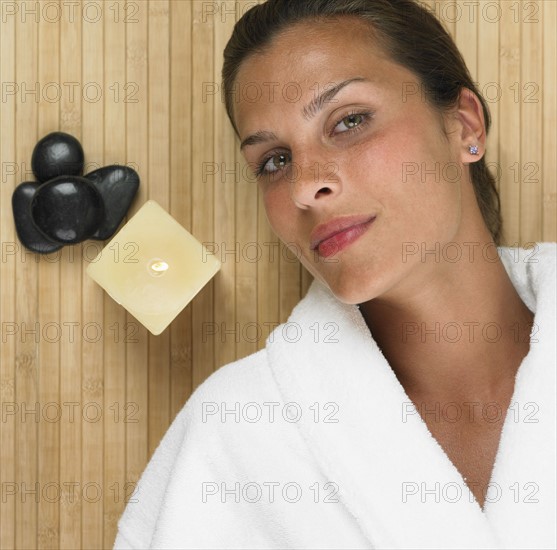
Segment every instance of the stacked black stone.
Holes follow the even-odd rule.
[[[127,166],[111,165],[100,168],[83,176],[84,164],[84,153],[80,142],[72,135],[61,132],[52,132],[41,139],[33,149],[31,167],[37,181],[24,182],[17,186],[12,197],[12,205],[16,230],[21,243],[31,251],[43,254],[54,252],[66,245],[73,245],[89,239],[106,240],[115,233],[126,214],[138,190],[140,181],[137,172]]]

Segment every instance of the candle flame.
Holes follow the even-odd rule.
[[[153,271],[158,275],[162,274],[163,273],[169,269],[169,264],[166,262],[162,260],[155,260],[150,264],[149,268]]]

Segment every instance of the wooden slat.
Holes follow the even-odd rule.
[[[215,201],[214,208],[215,214],[214,237],[213,242],[216,250],[235,249],[236,242],[235,227],[235,198],[236,184],[241,176],[235,158],[236,144],[234,140],[234,132],[227,118],[224,104],[221,93],[217,93],[207,98],[213,101],[214,111],[214,131],[213,159],[205,165],[212,168],[208,172],[215,175],[207,178],[207,185],[213,185]],[[214,281],[214,291],[215,301],[213,330],[204,332],[212,335],[205,338],[214,346],[215,366],[221,366],[236,359],[236,342],[241,339],[251,339],[254,331],[247,331],[248,327],[236,324],[235,311],[235,275],[237,263],[234,255],[216,254],[223,264]],[[220,92],[223,57],[222,53],[231,34],[235,21],[234,11],[236,2],[229,1],[221,3],[221,9],[229,16],[214,19],[214,71],[212,80],[216,89]],[[241,257],[237,259],[243,261]]]
[[[103,508],[104,522],[103,547],[108,548],[113,544],[117,526],[117,521],[123,509],[121,494],[125,481],[125,434],[126,402],[122,391],[126,386],[126,310],[105,293],[104,312],[104,416],[104,455]],[[104,122],[104,161],[106,165],[126,163],[126,100],[129,90],[126,80],[126,26],[106,11],[104,17],[104,81],[103,85],[105,117]],[[117,256],[117,262],[125,262],[129,251],[124,249],[125,245],[119,250],[109,249]],[[124,1],[112,3],[110,8],[123,8]],[[117,489],[119,497],[115,498],[113,488]]]
[[[521,104],[516,102],[516,97],[511,87],[520,82],[520,74],[521,52],[520,47],[521,25],[516,19],[516,14],[506,1],[502,6],[502,18],[500,24],[500,74],[501,96],[499,103],[500,112],[505,114],[499,120],[499,131],[501,138],[499,145],[499,155],[501,166],[502,181],[500,185],[502,214],[504,222],[504,244],[515,245],[520,242],[520,184],[516,174],[520,174],[517,170],[521,165],[520,133],[521,129]]]
[[[148,115],[148,2],[138,2],[136,12],[128,14],[128,18],[133,20],[126,27],[126,77],[129,93],[126,102],[126,117],[127,163],[138,172],[140,179],[140,186],[136,197],[128,213],[127,219],[132,217],[148,198],[149,173],[148,154]],[[125,329],[119,334],[126,346],[126,386],[124,403],[128,409],[120,411],[126,415],[125,427],[126,433],[126,484],[119,494],[119,505],[124,506],[127,498],[135,500],[134,490],[149,457],[148,448],[148,412],[149,408],[148,393],[148,345],[149,339],[147,330],[131,315],[127,313]]]
[[[19,487],[19,493],[16,499],[16,534],[15,547],[24,549],[37,547],[37,514],[40,491],[36,492],[38,488],[37,470],[38,466],[37,455],[38,424],[40,420],[40,408],[37,389],[39,367],[38,362],[38,343],[40,339],[40,327],[38,323],[38,266],[32,255],[25,254],[20,262],[16,262],[16,278],[15,293],[17,306],[15,319],[21,336],[16,341],[15,374],[16,404],[21,408],[16,420],[16,477]],[[17,58],[15,80],[21,89],[16,106],[15,159],[19,166],[30,162],[30,156],[37,140],[38,106],[42,91],[38,82],[38,24],[35,17],[29,15],[24,23],[23,18],[16,19],[15,45]]]
[[[170,39],[169,4],[167,0],[149,0],[148,58],[149,68],[148,108],[149,132],[149,198],[156,200],[165,210],[170,211],[170,182],[169,135],[170,121],[169,43]],[[169,354],[170,338],[170,329],[167,328],[160,336],[149,335],[149,452],[152,454],[170,423],[170,358]]]
[[[214,21],[212,17],[205,18],[205,3],[199,0],[193,0],[192,5],[193,26],[192,31],[192,111],[190,120],[196,135],[192,145],[192,201],[195,206],[192,218],[192,233],[200,242],[210,242],[214,240],[213,222],[214,212],[214,195],[212,186],[203,182],[203,167],[205,162],[212,162],[214,158],[213,149],[213,134],[214,106],[212,101],[204,101],[202,83],[212,82],[214,77],[214,37],[213,33]],[[214,371],[214,351],[213,342],[203,337],[204,323],[213,316],[214,278],[200,292],[188,307],[192,307],[192,330],[193,390]]]
[[[192,137],[192,127],[189,120],[192,94],[192,11],[190,2],[172,2],[170,6],[171,12],[171,58],[170,76],[172,117],[170,143],[170,213],[182,225],[191,232],[192,216],[192,159],[191,155]],[[174,418],[192,392],[192,307],[186,307],[173,322],[170,327],[170,417]]]
[[[7,95],[7,91],[0,104],[0,155],[1,165],[0,206],[1,210],[0,221],[1,260],[0,265],[0,320],[3,324],[2,337],[0,348],[0,401],[15,410],[16,403],[15,382],[15,363],[18,326],[16,317],[15,294],[16,267],[22,256],[22,246],[16,236],[13,220],[11,201],[13,190],[22,179],[16,159],[16,95]],[[16,548],[16,503],[20,479],[16,475],[16,437],[19,424],[15,414],[6,414],[0,423],[0,484],[11,492],[0,507],[0,547],[5,548]],[[15,17],[7,17],[1,22],[0,43],[0,83],[11,83],[12,94],[16,87]]]
[[[517,99],[521,102],[522,127],[521,138],[521,154],[522,158],[520,170],[521,194],[521,217],[520,224],[521,244],[534,243],[543,234],[542,225],[543,198],[541,177],[543,154],[542,148],[543,132],[543,118],[542,114],[543,100],[543,57],[538,54],[543,49],[543,31],[542,6],[540,1],[522,0],[522,14],[524,21],[522,28],[522,48],[523,52],[521,76]]]
[[[104,321],[104,292],[91,278],[86,275],[85,270],[103,248],[104,242],[88,241],[81,246],[83,257],[82,296],[82,331],[91,326],[90,333],[80,332],[82,347],[82,367],[83,379],[81,395],[83,403],[99,403],[103,412],[111,412],[104,410],[104,360],[103,339],[98,340],[94,328],[99,327],[107,334],[107,325]],[[68,118],[81,126],[81,141],[85,152],[87,173],[104,165],[104,123],[105,113],[103,99],[92,102],[81,100],[67,114]],[[103,51],[98,45],[104,43],[104,26],[102,20],[94,22],[98,14],[91,11],[89,17],[82,17],[82,81],[104,86],[104,60]],[[101,418],[98,422],[82,422],[82,459],[81,470],[84,483],[95,483],[103,488],[104,423]],[[98,502],[85,502],[81,513],[82,525],[82,547],[87,548],[100,548],[103,544],[103,500],[102,495]],[[65,547],[71,547],[71,540],[67,540]]]
[[[53,254],[41,257],[38,276],[40,282],[39,295],[39,323],[42,328],[39,349],[40,366],[39,375],[39,401],[43,410],[39,424],[39,487],[50,489],[41,494],[38,512],[38,548],[59,549],[59,502],[57,497],[60,486],[59,456],[60,442],[60,425],[58,416],[62,410],[60,406],[60,344],[62,340],[68,340],[69,335],[60,317],[60,264],[64,256],[64,250]],[[60,82],[60,20],[48,22],[41,18],[39,25],[39,81],[49,100],[40,102],[38,116],[38,133],[40,137],[59,129],[59,121],[60,101],[64,99],[58,96],[59,87],[50,83]],[[49,90],[54,90],[55,94],[49,94]]]
[[[75,328],[75,338],[61,340],[60,348],[60,398],[62,403],[71,403],[67,414],[62,416],[60,432],[61,443],[60,454],[60,475],[63,485],[63,502],[60,513],[60,548],[80,548],[83,542],[82,535],[84,499],[84,483],[90,481],[82,476],[82,438],[83,414],[86,410],[92,414],[95,409],[86,409],[86,402],[83,398],[82,356],[83,334],[82,281],[83,274],[82,259],[83,245],[64,247],[64,252],[60,266],[60,316],[63,323],[68,323],[68,328]],[[82,84],[81,58],[82,20],[79,16],[72,23],[69,19],[61,20],[60,51],[60,78],[62,82],[79,84],[74,90],[75,96],[66,95],[61,104],[61,129],[67,131],[81,141],[81,133],[77,124],[79,113],[74,107],[81,102],[85,88]]]
[[[543,220],[542,235],[538,235],[537,238],[546,241],[557,241],[557,179],[555,175],[557,171],[557,43],[555,37],[555,30],[557,26],[557,2],[553,0],[548,2],[542,2],[543,40],[543,125],[543,163],[540,175],[543,187]]]

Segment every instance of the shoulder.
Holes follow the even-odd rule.
[[[205,437],[208,431],[212,429],[219,431],[220,424],[216,422],[222,415],[231,414],[230,419],[235,413],[243,415],[246,408],[254,405],[258,406],[267,401],[277,401],[281,399],[267,360],[267,350],[264,348],[247,356],[221,366],[196,388],[186,402],[173,422],[184,425],[184,433],[190,438],[198,432]]]
[[[192,394],[188,401],[189,405],[202,402],[208,399],[230,401],[235,398],[244,400],[261,402],[265,396],[276,397],[278,389],[270,365],[270,348],[278,341],[286,339],[290,346],[299,339],[302,324],[306,316],[310,317],[307,325],[315,323],[315,302],[323,303],[328,299],[326,311],[330,312],[335,305],[340,304],[322,283],[315,279],[310,286],[307,293],[294,307],[287,321],[276,326],[266,339],[266,346],[256,352],[222,366],[210,375]]]
[[[198,402],[208,399],[216,399],[236,397],[248,398],[255,396],[260,396],[260,392],[271,383],[271,374],[268,367],[266,348],[264,348],[249,355],[226,364],[220,367],[195,389],[188,401]]]

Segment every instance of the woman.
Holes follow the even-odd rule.
[[[530,250],[500,248],[501,224],[497,191],[484,159],[490,114],[452,40],[433,16],[412,0],[271,0],[248,11],[237,24],[225,51],[223,74],[227,110],[248,163],[254,167],[271,227],[315,277],[306,297],[297,305],[289,319],[268,337],[266,349],[220,369],[196,390],[167,433],[138,485],[137,502],[129,504],[120,524],[116,548],[555,548],[555,397],[555,244],[541,244]],[[254,102],[247,89],[263,91]]]

